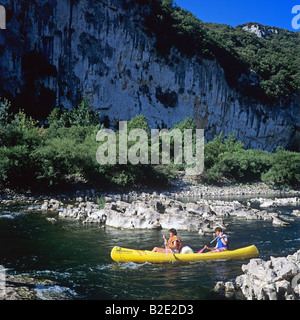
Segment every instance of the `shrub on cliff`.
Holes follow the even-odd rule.
[[[49,115],[47,119],[48,125],[49,123],[49,128],[54,129],[65,127],[70,127],[74,126],[78,127],[82,127],[99,126],[100,120],[99,122],[99,117],[100,113],[96,111],[91,110],[89,103],[85,96],[79,106],[74,106],[71,110],[67,109],[54,108]]]

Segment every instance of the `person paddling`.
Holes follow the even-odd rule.
[[[154,247],[152,251],[154,252],[167,253],[179,253],[181,249],[182,245],[182,241],[180,239],[177,235],[177,233],[176,229],[173,228],[168,231],[170,236],[169,240],[167,241],[165,236],[163,236],[165,243],[166,248],[164,248]]]
[[[211,248],[206,245],[205,248],[205,249],[212,250],[208,253],[220,252],[225,251],[228,249],[228,239],[226,235],[223,232],[222,228],[218,227],[215,228],[215,233],[218,238],[217,239],[217,244],[215,247]]]

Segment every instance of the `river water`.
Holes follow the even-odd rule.
[[[38,211],[27,209],[28,204],[0,208],[0,264],[4,266],[10,274],[32,275],[52,280],[58,285],[45,287],[37,287],[39,297],[43,299],[166,299],[198,299],[202,300],[210,298],[210,291],[218,281],[232,281],[242,273],[241,266],[249,260],[225,261],[197,262],[182,264],[178,263],[168,264],[152,264],[118,263],[111,260],[110,251],[116,245],[130,248],[143,249],[151,249],[155,246],[163,246],[162,234],[167,234],[167,230],[157,231],[128,231],[94,225],[84,225],[77,221],[61,219],[54,223],[47,221],[45,215]],[[230,218],[224,221],[229,224],[226,233],[230,239],[231,249],[255,244],[259,250],[261,258],[267,259],[271,256],[285,256],[293,253],[300,248],[300,218],[291,217],[290,226],[284,227],[273,226],[271,222],[263,221],[248,221],[241,219]],[[190,246],[195,251],[200,249],[212,239],[212,235],[201,236],[194,232],[183,231],[178,233],[184,244]],[[275,211],[280,210],[287,218],[294,209],[300,209],[294,205],[293,207],[278,207],[269,210]]]

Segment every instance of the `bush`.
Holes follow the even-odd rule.
[[[58,183],[63,181],[68,174],[76,173],[76,170],[74,160],[74,153],[76,145],[72,139],[68,138],[63,139],[57,138],[46,140],[45,144],[38,147],[31,153],[31,157],[33,162],[36,169],[36,179],[51,186]]]
[[[105,178],[113,184],[120,186],[159,185],[159,184],[164,185],[168,184],[175,174],[176,169],[171,158],[171,163],[167,165],[163,165],[139,164],[134,165],[130,163],[123,165],[118,164],[119,160],[117,155],[116,164],[114,165],[109,165],[101,166],[103,175]],[[146,117],[140,114],[128,121],[127,126],[127,130],[128,134],[132,130],[137,129],[141,129],[147,132],[147,137],[148,139],[146,148],[148,149],[148,158],[150,163],[151,155],[151,149],[150,140],[151,130]],[[193,120],[191,119],[186,119],[181,123],[177,123],[174,127],[179,129],[194,127]],[[173,153],[174,143],[174,139],[170,138],[170,148],[171,156]],[[131,148],[136,142],[134,141],[128,141],[128,148]],[[119,138],[117,133],[116,146],[117,152],[119,149]],[[160,142],[160,152],[159,156],[161,160],[161,139]],[[138,151],[137,152],[137,156],[139,156]]]
[[[26,186],[31,185],[34,179],[32,165],[30,160],[28,148],[25,146],[19,146],[7,147],[3,146],[5,147],[0,147],[0,184],[5,185],[11,185],[15,187],[22,186]]]
[[[34,169],[31,160],[31,151],[41,143],[45,132],[44,128],[37,126],[38,122],[28,116],[21,110],[13,116],[13,115],[8,112],[10,105],[9,101],[4,99],[0,106],[0,141],[1,145],[0,150],[0,184],[5,185],[10,185],[14,187],[22,187],[32,185],[35,179],[34,176]]]
[[[6,120],[2,119],[2,125],[0,128],[0,142],[2,146],[10,146],[23,145],[29,148],[33,148],[41,143],[42,137],[45,133],[45,129],[42,127],[38,127],[38,122],[31,117],[26,116],[25,112],[21,110],[16,114],[14,116],[12,120],[8,118],[9,114],[7,112],[6,116],[7,116]],[[2,112],[3,117],[5,112]]]
[[[269,153],[259,150],[242,150],[231,153],[232,152],[225,152],[219,155],[218,160],[213,166],[206,174],[206,177],[209,182],[215,182],[224,177],[228,179],[233,182],[248,182],[259,181],[262,173],[266,172],[271,166]]]
[[[213,167],[218,161],[218,156],[226,152],[232,153],[235,152],[239,152],[244,150],[244,146],[242,142],[241,141],[237,141],[234,137],[234,131],[229,134],[229,135],[227,139],[226,138],[223,134],[222,132],[217,136],[213,139],[213,141],[206,143],[204,149],[204,157],[205,168],[208,169]]]
[[[70,110],[62,110],[58,108],[53,109],[48,118],[48,128],[44,134],[43,140],[30,155],[35,168],[36,179],[40,184],[52,186],[65,181],[66,177],[71,176],[80,175],[89,180],[94,181],[98,180],[104,171],[96,161],[96,152],[97,148],[96,139],[96,134],[99,127],[99,113],[93,112],[90,108],[85,97],[80,105]]]
[[[9,109],[11,106],[11,105],[10,101],[4,98],[2,102],[0,98],[0,127],[6,126],[9,122],[9,121],[11,114],[9,113]]]
[[[151,133],[151,129],[148,123],[147,124],[147,119],[144,115],[140,114],[136,116],[129,121],[128,120],[127,127],[128,133],[132,130],[137,129],[141,129],[147,132],[148,139],[149,138]]]
[[[169,164],[150,165],[152,164],[123,165],[115,164],[100,165],[96,159],[96,154],[99,144],[96,140],[96,135],[99,128],[99,115],[89,110],[85,99],[76,110],[64,111],[55,108],[49,116],[47,129],[38,125],[37,121],[28,116],[21,110],[15,115],[9,114],[9,103],[6,99],[0,106],[0,184],[15,187],[49,187],[65,182],[67,178],[80,176],[95,185],[106,183],[119,186],[139,186],[143,185],[164,186],[174,178],[179,170],[186,169],[186,163],[174,164],[174,137],[170,138],[170,148],[171,160]],[[279,148],[274,154],[259,150],[245,150],[242,142],[236,140],[232,131],[227,138],[221,133],[212,141],[205,144],[205,167],[204,178],[211,183],[215,183],[225,178],[233,182],[243,182],[262,181],[277,186],[300,186],[300,154]],[[150,128],[144,115],[138,115],[127,122],[128,133],[134,129],[142,129],[146,131],[148,140],[146,145],[151,160]],[[191,129],[195,132],[196,126],[193,118],[185,118],[180,123],[176,123],[172,129],[181,129],[183,141],[184,141],[184,129]],[[162,139],[160,139],[159,156],[162,160]],[[119,138],[117,133],[117,150],[119,150]],[[136,143],[133,141],[128,143],[128,148]],[[195,152],[195,133],[193,138],[194,153]]]
[[[73,126],[80,127],[99,126],[100,121],[99,118],[99,112],[92,111],[85,96],[80,104],[80,105],[69,110],[68,109],[62,110],[59,108],[54,108],[49,115],[47,120],[50,127],[55,128],[69,127]]]
[[[223,144],[224,138],[222,132],[217,136],[212,141],[205,143],[204,150],[204,162],[205,168],[206,170],[214,166],[217,162],[218,156],[226,151],[224,143]]]
[[[51,186],[63,182],[68,175],[81,175],[89,180],[94,181],[98,178],[101,172],[100,167],[96,160],[96,152],[97,148],[96,139],[96,130],[92,127],[82,128],[84,127],[72,127],[68,128],[58,128],[56,137],[51,131],[42,144],[40,145],[31,153],[32,161],[36,169],[36,176],[37,180]]]
[[[279,147],[276,151],[271,158],[271,168],[266,172],[262,174],[262,181],[271,184],[275,186],[289,186],[296,187],[300,185],[300,153],[293,152],[285,150]]]

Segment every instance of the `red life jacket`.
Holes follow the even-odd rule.
[[[173,246],[175,245],[175,241],[177,241],[177,245],[175,249],[174,247],[173,250],[177,250],[180,251],[182,246],[182,243],[179,237],[175,236],[172,237],[168,240],[167,247],[170,248],[169,246]]]

